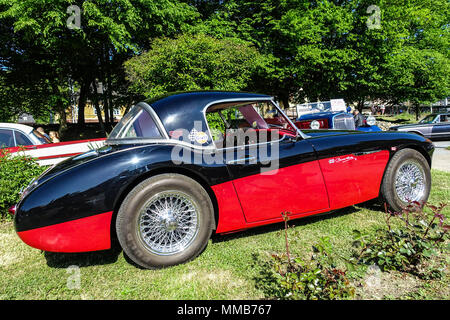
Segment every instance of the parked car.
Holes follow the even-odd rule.
[[[8,123],[0,123],[0,149],[14,155],[19,154],[24,154],[36,158],[37,162],[42,166],[55,164],[71,157],[99,147],[103,146],[105,138],[82,140],[56,143],[52,143],[47,137],[41,134],[32,127],[27,125]]]
[[[212,232],[223,234],[282,221],[281,212],[290,211],[292,219],[323,213],[381,197],[395,210],[399,210],[411,201],[427,201],[431,186],[430,168],[434,145],[427,139],[414,134],[393,132],[366,132],[342,130],[300,130],[281,110],[271,96],[259,94],[226,92],[189,92],[169,95],[137,103],[115,127],[103,147],[71,158],[52,167],[30,184],[24,191],[14,213],[15,227],[20,238],[30,246],[46,251],[61,252],[80,252],[109,249],[115,238],[134,263],[146,268],[165,267],[189,261],[201,253],[206,246]],[[272,110],[277,110],[279,124],[271,125],[263,119],[271,117]]]
[[[377,126],[375,117],[371,116],[364,116],[364,121],[363,125],[356,127],[353,114],[347,112],[347,108],[343,99],[337,99],[323,102],[316,102],[298,105],[297,108],[298,117],[295,123],[299,129],[338,129],[355,130],[371,132],[372,131],[381,131],[381,129]]]
[[[427,116],[421,120],[416,124],[403,125],[399,126],[393,126],[389,130],[415,133],[431,139],[436,138],[450,138],[450,113],[440,113],[438,114],[431,114]]]

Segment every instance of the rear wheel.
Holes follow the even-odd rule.
[[[399,212],[410,203],[415,201],[422,203],[427,201],[431,187],[431,176],[429,164],[420,152],[412,149],[404,149],[397,152],[393,157],[389,163],[384,176],[382,187],[382,195],[390,207],[395,211]]]
[[[213,226],[213,207],[208,194],[200,184],[191,178],[178,174],[161,174],[145,180],[134,188],[127,196],[123,202],[118,213],[116,224],[118,239],[125,253],[137,264],[145,268],[159,268],[184,263],[196,257],[206,246],[211,234]]]

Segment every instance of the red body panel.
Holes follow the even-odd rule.
[[[288,211],[294,214],[305,213],[329,208],[327,193],[318,161],[313,161],[278,169],[273,171],[237,179],[233,181],[239,199],[247,222],[255,222],[279,217],[281,212]]]
[[[373,199],[379,196],[380,185],[389,156],[389,151],[381,151],[358,156],[348,155],[324,159],[279,169],[275,175],[256,175],[234,180],[235,190],[230,182],[223,183],[212,187],[218,201],[219,217],[216,233],[225,233],[282,221],[281,212],[286,211],[292,212],[292,219],[309,216],[349,206]]]
[[[216,232],[221,233],[233,231],[242,228],[246,228],[246,223],[239,200],[237,196],[232,182],[224,182],[226,183],[219,184],[212,187],[218,202],[219,212],[219,219],[217,228]]]
[[[386,165],[389,159],[389,152],[385,150],[373,153],[360,155],[347,155],[319,160],[327,188],[330,201],[330,209],[337,209],[367,201],[378,196],[382,179]]]
[[[5,148],[1,149],[4,150],[9,153],[13,153],[17,152],[21,150],[31,150],[47,148],[62,146],[73,144],[90,142],[103,141],[107,139],[105,138],[97,138],[95,139],[91,139],[79,140],[62,142],[45,144],[37,145],[33,145],[14,147]]]
[[[105,250],[110,248],[110,228],[112,212],[104,213],[84,218],[49,226],[43,227],[21,232],[18,232],[19,237],[27,244],[32,247],[51,252],[77,252]]]

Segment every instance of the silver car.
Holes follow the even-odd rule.
[[[421,120],[416,124],[411,124],[391,127],[390,130],[397,131],[401,131],[415,133],[419,134],[423,136],[431,139],[436,138],[446,138],[450,139],[450,113],[442,113],[438,114],[431,114],[427,116]]]

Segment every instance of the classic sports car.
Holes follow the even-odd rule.
[[[105,138],[53,143],[34,129],[33,127],[21,124],[5,123],[0,123],[0,149],[13,155],[26,155],[35,158],[40,166],[52,165],[67,159],[72,156],[86,152],[93,148],[97,148],[103,146]]]
[[[431,114],[427,116],[416,124],[404,125],[391,127],[390,130],[397,131],[410,132],[418,134],[431,139],[436,138],[450,138],[450,113],[443,113],[439,114]]]
[[[113,240],[117,239],[127,256],[144,268],[158,268],[186,262],[199,255],[206,246],[212,232],[222,234],[282,221],[281,211],[290,211],[293,218],[301,218],[361,203],[381,196],[395,210],[399,210],[411,201],[426,201],[430,192],[431,183],[430,168],[434,146],[428,139],[414,134],[390,132],[365,132],[342,130],[299,130],[270,96],[260,94],[207,91],[172,94],[135,105],[116,126],[103,147],[72,158],[54,166],[34,181],[23,191],[15,212],[15,228],[20,238],[30,246],[46,251],[61,252],[77,252],[109,249]],[[283,124],[271,125],[264,120],[274,108],[283,118]]]
[[[360,126],[356,127],[353,115],[347,112],[346,102],[342,99],[333,99],[329,101],[317,102],[313,102],[297,105],[296,109],[297,109],[298,118],[296,120],[295,125],[300,129],[333,129],[356,130],[369,132],[382,130],[376,125],[376,119],[372,116],[364,117],[364,124]]]

